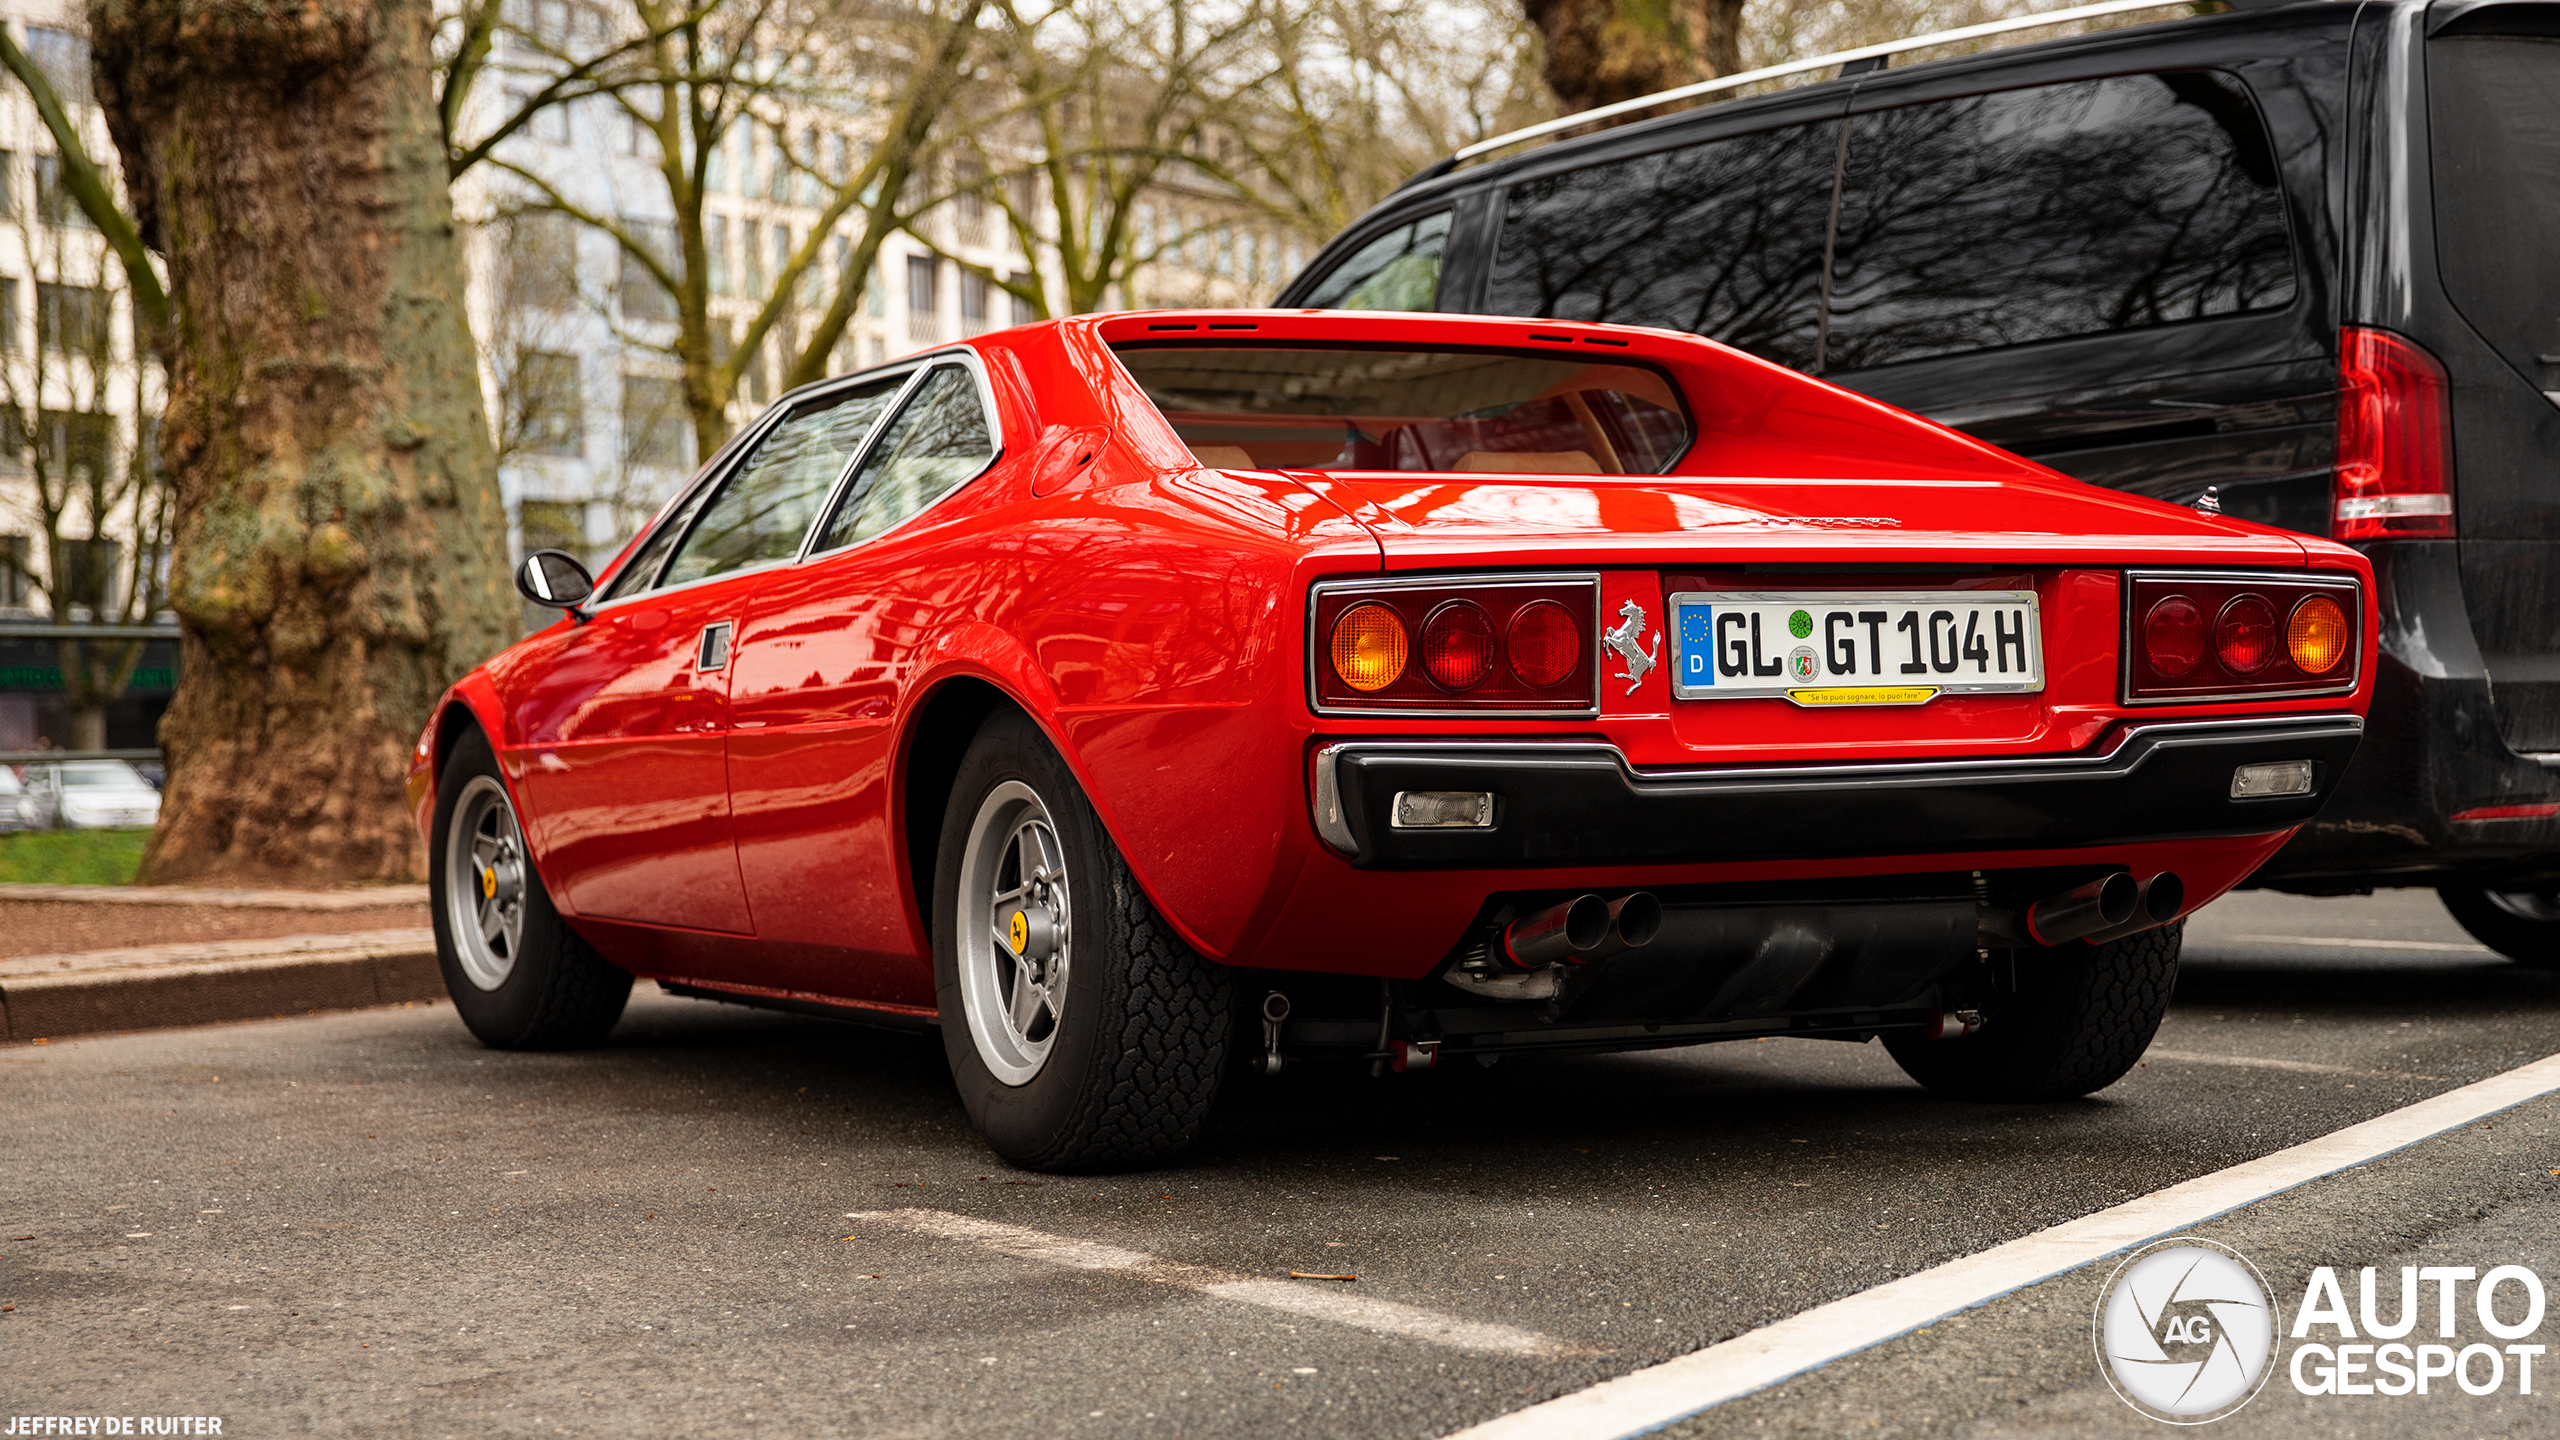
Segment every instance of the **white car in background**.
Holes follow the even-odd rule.
[[[156,825],[162,797],[129,762],[116,759],[32,763],[22,773],[24,824],[74,829],[140,828]]]
[[[25,807],[24,790],[14,770],[6,766],[0,766],[0,833],[33,827],[35,820]]]

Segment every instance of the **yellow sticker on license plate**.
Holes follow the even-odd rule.
[[[1809,707],[1924,704],[1941,694],[2037,692],[2044,684],[2038,597],[2033,590],[1940,590],[1911,591],[1679,592],[1669,596],[1673,696],[1680,699],[1781,698]]]

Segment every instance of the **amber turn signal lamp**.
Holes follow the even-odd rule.
[[[2295,606],[2287,627],[2287,649],[2294,666],[2308,675],[2324,675],[2338,666],[2347,651],[2348,628],[2343,608],[2328,596],[2313,596]]]
[[[1355,690],[1365,693],[1378,691],[1394,683],[1405,671],[1410,647],[1404,621],[1384,604],[1364,603],[1347,610],[1334,625],[1330,647],[1332,665],[1338,677]]]

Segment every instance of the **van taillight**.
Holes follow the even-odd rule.
[[[1596,576],[1535,575],[1519,577],[1436,577],[1424,580],[1330,582],[1317,586],[1311,603],[1311,696],[1321,712],[1580,714],[1596,709]]]
[[[2332,537],[2345,541],[2397,538],[2449,538],[2455,534],[2446,408],[2448,393],[2444,371],[2431,355],[2410,341],[2385,331],[2348,327],[2342,330]]]

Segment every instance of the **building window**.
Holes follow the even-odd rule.
[[[0,279],[0,353],[14,353],[18,347],[18,282],[14,279]]]
[[[871,318],[885,318],[887,311],[884,277],[876,258],[869,271],[865,289],[865,310]]]
[[[647,374],[627,374],[622,377],[621,432],[625,464],[677,468],[688,467],[692,461],[692,437],[678,377]]]
[[[106,476],[112,444],[113,417],[102,412],[40,410],[38,423],[32,435],[36,450],[36,461],[46,475],[86,483]],[[5,425],[7,448],[14,452],[22,435],[21,412],[11,405],[0,423]]]
[[[121,543],[112,539],[94,537],[85,539],[65,539],[61,541],[63,572],[55,577],[49,593],[55,613],[85,609],[92,618],[112,614],[122,596]]]
[[[13,218],[18,214],[16,199],[16,166],[18,157],[15,151],[0,149],[0,217]]]
[[[1009,282],[1016,292],[1011,296],[1012,324],[1020,325],[1033,323],[1038,318],[1035,303],[1022,292],[1033,289],[1036,284],[1036,277],[1026,272],[1016,272],[1009,277]]]
[[[960,278],[960,312],[964,336],[974,336],[982,334],[988,330],[989,282],[979,274],[963,271]]]
[[[527,499],[518,505],[518,530],[522,554],[541,550],[560,550],[583,558],[587,547],[584,503]]]
[[[27,610],[33,591],[33,579],[30,567],[31,541],[29,536],[22,534],[0,534],[0,609]]]
[[[650,272],[641,258],[626,247],[623,251],[617,298],[620,314],[627,319],[670,320],[677,318],[676,296]],[[624,219],[623,228],[630,240],[645,248],[647,253],[671,274],[677,272],[675,230],[671,223]]]
[[[59,157],[46,154],[33,157],[38,217],[47,224],[94,228],[94,223],[62,183]]]
[[[910,256],[907,261],[909,339],[928,342],[940,340],[938,305],[939,262],[937,258],[929,256]]]
[[[76,32],[32,24],[27,27],[26,52],[60,100],[66,104],[90,103],[91,97],[92,60],[90,47],[85,37]]]
[[[743,222],[742,232],[744,268],[742,294],[751,298],[762,299],[766,293],[763,245],[763,227],[760,221],[750,219]]]
[[[510,306],[518,305],[557,313],[575,308],[579,297],[577,270],[577,230],[567,216],[546,213],[516,215],[499,232],[504,247],[505,294]]]
[[[111,295],[103,289],[40,282],[36,285],[38,345],[58,353],[104,359],[108,353]]]
[[[711,215],[705,221],[705,244],[707,259],[707,287],[714,296],[728,296],[734,279],[730,253],[730,220],[725,216]]]
[[[579,456],[584,452],[584,406],[579,361],[576,355],[527,351],[518,356],[513,379],[514,403],[521,422],[523,445],[537,454]]]

